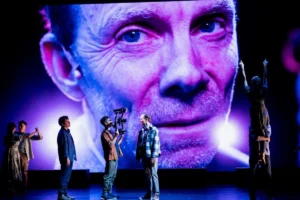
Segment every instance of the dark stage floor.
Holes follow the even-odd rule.
[[[163,200],[248,200],[247,188],[239,188],[234,185],[212,185],[205,188],[193,189],[161,189],[161,194],[160,199]],[[69,189],[69,195],[75,197],[76,200],[99,200],[101,195],[101,185],[92,185],[87,189]],[[45,200],[55,200],[57,197],[57,190],[53,189],[44,189],[34,190],[34,189],[27,192],[26,196],[18,196],[12,199]],[[116,189],[115,192],[119,195],[121,200],[132,200],[136,199],[144,194],[144,189]],[[275,198],[275,200],[300,200],[300,189],[299,192],[294,192],[290,193],[284,192],[280,192]],[[261,200],[267,199],[262,191],[258,191],[258,199]],[[9,198],[0,197],[0,199],[7,199]]]

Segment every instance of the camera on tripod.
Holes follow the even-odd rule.
[[[116,109],[114,110],[115,116],[113,127],[117,130],[118,130],[120,135],[122,135],[126,133],[126,130],[124,129],[124,125],[127,121],[127,120],[123,118],[124,113],[128,110],[127,109],[123,107],[122,108]]]

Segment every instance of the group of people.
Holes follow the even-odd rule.
[[[244,79],[244,88],[250,103],[250,107],[249,111],[251,120],[249,128],[249,164],[250,168],[249,187],[249,192],[250,200],[256,200],[256,173],[260,166],[264,172],[266,184],[266,191],[270,200],[273,199],[274,195],[272,188],[272,178],[270,152],[269,145],[271,134],[271,126],[268,111],[265,104],[265,100],[268,88],[267,75],[267,67],[268,61],[264,59],[263,66],[263,76],[262,80],[257,76],[252,77],[250,86],[248,83],[243,62],[241,60],[239,64],[242,75]],[[140,119],[142,127],[138,135],[136,150],[136,160],[138,161],[142,160],[146,180],[147,192],[140,200],[159,200],[159,193],[160,195],[158,176],[157,172],[158,168],[158,158],[161,154],[159,135],[158,129],[150,123],[150,116],[146,114],[141,114]],[[111,129],[113,123],[109,116],[105,116],[99,121],[104,127],[101,137],[101,140],[104,152],[104,157],[106,161],[102,199],[115,199],[119,197],[113,194],[112,193],[112,187],[117,173],[118,159],[123,155],[120,146],[124,136],[125,135],[120,135],[117,129],[114,133]]]
[[[139,163],[141,160],[143,165],[146,181],[147,192],[144,196],[139,198],[141,200],[149,200],[147,199],[159,200],[159,194],[160,194],[157,170],[158,172],[158,158],[161,154],[159,135],[159,132],[157,128],[151,124],[150,120],[151,120],[150,116],[146,114],[141,114],[140,120],[142,127],[139,133],[136,151],[136,159]],[[118,128],[116,131],[112,131],[113,123],[109,116],[103,116],[100,121],[104,128],[101,137],[102,146],[106,163],[103,179],[103,190],[101,199],[108,200],[118,199],[119,197],[112,193],[113,186],[117,173],[118,165],[118,161],[123,155],[120,145],[124,138],[124,134],[119,134]],[[76,158],[76,151],[74,141],[69,129],[70,123],[68,116],[61,116],[58,121],[61,127],[57,139],[59,160],[61,164],[60,183],[58,194],[58,200],[66,200],[75,199],[67,194],[67,189],[71,175],[73,163]]]
[[[150,116],[146,114],[142,114],[140,117],[140,121],[143,126],[139,132],[136,149],[136,159],[138,162],[142,161],[145,176],[146,180],[146,185],[147,191],[144,196],[139,198],[141,200],[149,200],[147,199],[159,200],[159,195],[160,193],[158,175],[157,173],[158,169],[158,158],[161,154],[159,135],[159,132],[157,128],[151,124],[150,120],[151,120]],[[118,129],[114,132],[110,129],[113,125],[112,120],[107,116],[103,116],[100,121],[104,127],[104,131],[102,132],[101,139],[104,152],[104,157],[106,161],[105,174],[103,178],[104,179],[103,192],[101,198],[106,199],[114,199],[119,197],[113,194],[112,193],[112,187],[117,174],[118,158],[122,156],[122,152],[120,146],[124,136],[124,134],[120,135]]]
[[[219,143],[214,140],[214,127],[225,121],[229,115],[239,59],[239,54],[237,42],[236,0],[206,0],[204,1],[188,1],[100,4],[46,5],[44,19],[46,32],[40,42],[41,57],[46,70],[57,87],[70,99],[82,102],[84,113],[77,120],[76,136],[88,133],[82,141],[83,150],[77,154],[84,154],[89,162],[79,161],[80,167],[99,170],[105,169],[103,197],[107,199],[114,197],[111,191],[118,164],[118,159],[122,156],[121,143],[124,139],[124,156],[129,160],[142,160],[149,187],[144,199],[152,196],[150,191],[154,190],[154,198],[159,199],[159,190],[157,174],[157,167],[172,168],[200,168],[207,167],[217,154]],[[243,63],[240,64],[245,80],[245,88],[252,106],[250,110],[251,115],[250,142],[250,167],[254,175],[259,163],[271,170],[269,145],[271,129],[267,111],[263,101],[268,82],[261,82],[258,77],[253,78],[249,86],[247,82]],[[66,192],[76,154],[74,142],[69,130],[70,122],[66,115],[59,119],[61,129],[57,138],[61,171],[59,199],[71,199]],[[111,130],[110,119],[101,117],[112,114],[111,108],[117,105],[127,107],[129,111],[127,138]],[[91,142],[99,132],[102,125],[105,129],[101,137],[105,160],[101,156],[101,146]],[[151,114],[153,124],[160,128],[160,138],[156,127],[150,124],[150,117],[141,113]],[[128,168],[136,162],[126,162],[122,167]],[[159,165],[160,146],[166,156],[161,156]],[[140,131],[138,121],[139,116],[143,125]],[[255,196],[255,190],[251,188],[251,196]],[[202,156],[193,156],[201,152]],[[174,9],[164,9],[170,6]]]
[[[29,163],[34,157],[31,140],[42,140],[43,137],[38,128],[35,128],[35,132],[31,133],[26,132],[27,123],[23,120],[18,123],[19,131],[20,132],[16,132],[16,124],[12,122],[7,125],[7,129],[6,134],[4,138],[5,151],[2,163],[2,173],[4,188],[9,194],[13,195],[17,193],[23,194],[27,192],[26,191],[28,184],[28,171]]]
[[[267,59],[263,63],[264,68],[262,81],[258,76],[254,76],[251,80],[251,84],[249,86],[246,76],[244,64],[241,60],[239,64],[244,80],[244,85],[245,91],[248,96],[250,103],[250,118],[251,120],[249,128],[249,163],[250,167],[249,190],[250,200],[255,200],[256,196],[255,179],[257,171],[260,165],[265,173],[267,182],[266,187],[267,194],[270,200],[274,198],[272,187],[271,162],[269,145],[271,134],[271,128],[269,116],[265,103],[265,99],[268,87],[267,78]],[[158,159],[161,154],[160,142],[158,129],[152,124],[150,116],[143,113],[140,117],[140,122],[142,126],[139,132],[136,147],[136,159],[138,162],[142,161],[146,183],[146,194],[139,200],[159,200],[160,191],[159,187],[158,170]],[[120,197],[113,194],[112,190],[118,167],[118,161],[123,155],[120,145],[124,139],[124,134],[119,134],[117,127],[113,131],[114,124],[109,116],[103,116],[100,121],[104,129],[101,135],[101,141],[104,154],[104,158],[106,162],[103,180],[103,190],[101,199],[106,200],[112,200],[117,199]],[[61,164],[61,185],[58,199],[62,200],[75,199],[67,195],[66,190],[70,178],[73,162],[76,158],[75,145],[69,130],[70,122],[67,116],[64,116],[59,119],[59,123],[62,127],[57,137],[59,157]]]
[[[244,86],[250,102],[251,103],[250,112],[251,121],[249,131],[250,163],[250,185],[249,189],[250,199],[256,199],[255,188],[255,175],[259,165],[262,165],[266,172],[268,184],[268,197],[273,198],[271,177],[271,166],[269,145],[271,133],[270,121],[267,109],[264,100],[268,86],[267,81],[267,61],[263,61],[264,71],[262,83],[258,76],[254,76],[251,80],[251,85],[248,84],[243,62],[240,60],[240,67],[244,80]],[[8,190],[12,192],[21,185],[22,192],[26,191],[28,179],[28,171],[29,161],[34,158],[32,149],[31,140],[40,140],[44,138],[37,127],[34,133],[26,133],[27,122],[23,121],[19,121],[19,132],[15,132],[17,126],[13,123],[9,123],[7,127],[7,133],[4,140],[6,148],[2,169],[6,172],[6,182]],[[151,122],[150,116],[143,113],[140,117],[141,128],[138,135],[136,147],[136,159],[138,162],[142,161],[146,182],[147,189],[146,194],[139,200],[159,200],[160,191],[159,187],[158,170],[158,159],[161,154],[159,131]],[[117,128],[113,129],[113,122],[109,116],[105,116],[101,118],[100,122],[104,129],[101,135],[101,141],[106,163],[103,179],[103,192],[101,198],[105,200],[115,199],[120,198],[112,193],[113,184],[117,174],[118,164],[118,159],[124,155],[120,146],[124,138],[124,134],[120,134]],[[58,153],[61,166],[60,181],[60,186],[58,192],[58,200],[64,200],[75,199],[67,195],[67,191],[68,185],[71,177],[73,162],[76,161],[76,150],[74,141],[69,128],[71,124],[68,116],[61,116],[58,121],[61,128],[57,137]]]

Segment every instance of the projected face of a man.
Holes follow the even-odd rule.
[[[137,137],[140,127],[139,118],[142,113],[148,113],[151,117],[151,123],[159,129],[161,144],[162,155],[159,163],[160,167],[179,168],[204,167],[210,163],[217,150],[218,143],[215,139],[214,128],[224,122],[229,110],[238,59],[238,53],[236,37],[235,10],[234,0],[202,0],[198,1],[169,2],[80,5],[73,6],[77,13],[76,34],[70,52],[65,49],[59,49],[59,45],[51,45],[51,39],[43,38],[41,48],[45,64],[49,72],[54,71],[52,77],[62,91],[73,99],[84,100],[97,121],[104,115],[113,115],[113,109],[124,107],[128,108],[128,132],[123,143],[128,151],[126,158],[134,157]],[[59,60],[62,52],[66,55],[66,60]],[[51,51],[51,62],[47,57]],[[53,58],[60,61],[53,64]],[[66,81],[61,81],[61,78],[75,84],[70,84]],[[80,71],[75,70],[80,66]],[[69,63],[69,69],[65,66]]]

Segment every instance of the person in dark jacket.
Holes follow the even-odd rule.
[[[67,192],[67,188],[70,180],[72,171],[73,161],[77,159],[76,157],[76,153],[74,141],[69,129],[70,125],[70,122],[68,116],[61,116],[58,121],[58,122],[61,127],[60,131],[59,131],[57,139],[58,149],[58,153],[61,166],[60,181],[60,186],[58,192],[58,200],[66,200],[75,199],[72,197],[68,196]]]

